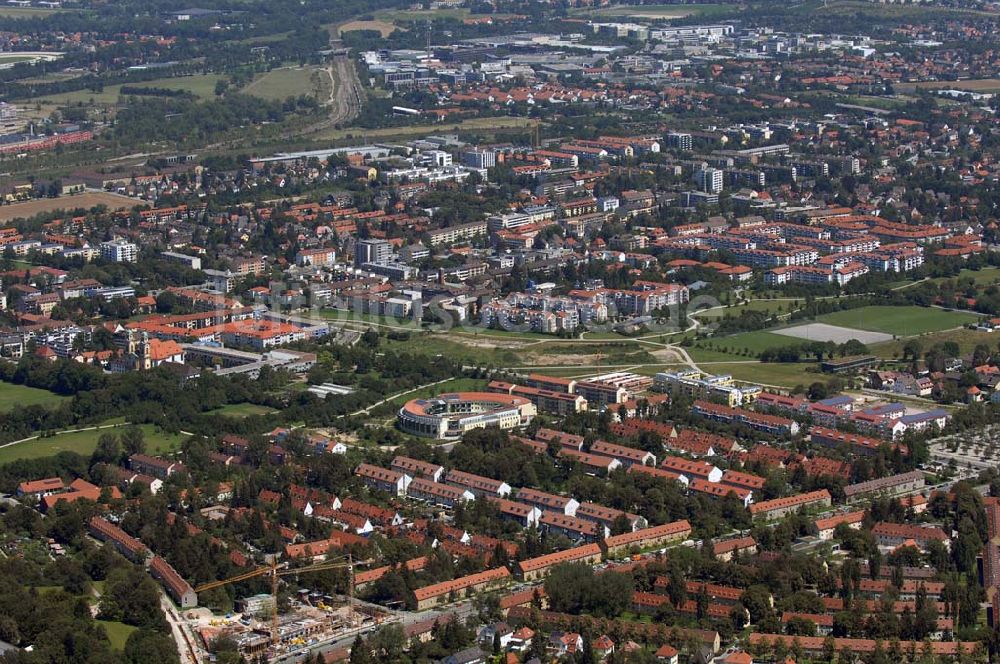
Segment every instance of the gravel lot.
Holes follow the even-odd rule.
[[[810,323],[772,331],[775,334],[811,341],[831,341],[839,344],[854,339],[867,345],[892,340],[892,335],[879,332],[861,330],[820,323]]]

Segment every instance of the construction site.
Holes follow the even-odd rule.
[[[341,569],[347,571],[350,581],[348,587],[353,589],[353,565],[350,559],[298,568],[287,568],[272,564],[235,577],[199,586],[195,591],[200,592],[258,577],[269,577],[272,591],[237,599],[235,606],[237,611],[221,616],[204,607],[184,611],[182,616],[196,641],[195,650],[209,651],[218,638],[228,638],[236,643],[242,655],[248,659],[263,656],[269,661],[307,652],[317,647],[349,638],[376,628],[390,618],[390,614],[379,607],[356,601],[352,594],[334,596],[307,588],[300,588],[288,597],[287,611],[279,612],[278,596],[281,577],[299,576],[314,572]]]

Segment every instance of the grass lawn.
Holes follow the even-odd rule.
[[[310,313],[317,313],[321,318],[344,324],[353,324],[357,326],[403,328],[416,332],[424,331],[421,327],[410,318],[402,319],[374,314],[368,314],[333,308],[321,308]]]
[[[993,333],[977,330],[960,329],[927,334],[918,339],[924,352],[937,343],[952,341],[958,344],[962,354],[971,354],[977,344],[984,344],[993,349],[1000,343],[1000,335]],[[880,357],[887,359],[894,359],[902,356],[902,350],[907,340],[899,339],[870,346],[871,351]]]
[[[974,92],[995,92],[1000,91],[1000,79],[993,78],[991,79],[972,79],[957,81],[927,81],[908,84],[918,89],[950,89]]]
[[[439,133],[470,131],[484,132],[488,133],[506,129],[523,129],[539,123],[536,119],[515,117],[483,117],[468,119],[454,123],[447,122],[443,123],[369,129],[355,127],[341,130],[330,130],[318,133],[314,138],[320,140],[356,139],[365,141],[377,138],[401,137],[401,138]]]
[[[890,306],[870,306],[824,314],[816,318],[818,322],[845,327],[886,333],[903,337],[941,331],[961,326],[979,320],[978,316],[974,314],[913,306],[894,307]]]
[[[916,5],[895,5],[875,4],[858,0],[835,0],[831,2],[810,2],[799,4],[795,8],[798,13],[813,13],[823,16],[842,16],[859,17],[870,16],[881,19],[896,19],[909,22],[929,19],[935,17],[950,16],[954,15],[997,16],[994,12],[937,5],[920,6]]]
[[[29,18],[40,18],[48,16],[62,10],[54,9],[31,8],[21,7],[14,7],[2,6],[0,9],[0,18],[20,19]]]
[[[700,347],[691,347],[686,349],[696,361],[723,360],[729,358],[734,360],[741,359],[752,359],[752,355],[774,347],[790,346],[796,343],[796,339],[764,331],[753,331],[717,338],[713,338],[699,342]],[[751,356],[739,354],[745,349],[749,349]],[[715,356],[707,354],[715,352]]]
[[[487,15],[473,15],[468,8],[440,8],[427,10],[398,10],[394,9],[378,11],[375,15],[375,20],[387,22],[422,22],[446,19],[462,20],[476,16],[484,18],[488,16],[498,19],[506,18],[512,15],[500,13]]]
[[[430,398],[442,394],[466,391],[483,391],[487,383],[485,379],[463,378],[454,378],[445,383],[427,388],[422,388],[398,397],[383,405],[383,407],[390,405],[397,407],[410,400],[420,398]]]
[[[230,404],[208,412],[214,414],[240,418],[256,415],[267,415],[275,412],[274,409],[261,405],[249,403],[242,403],[238,404]]]
[[[812,363],[763,363],[745,360],[735,361],[730,357],[722,356],[720,360],[695,360],[702,371],[717,375],[730,375],[738,381],[788,389],[818,381],[823,381],[828,375],[820,373],[816,364]],[[660,372],[689,370],[689,365],[676,363],[652,364],[635,369],[638,374],[652,376]],[[567,370],[562,373],[554,375],[578,376],[582,373]]]
[[[0,448],[0,465],[22,459],[33,459],[51,456],[63,451],[72,451],[82,455],[90,455],[95,448],[99,437],[104,433],[117,434],[116,427],[96,430],[78,431],[57,434],[51,437],[41,438]],[[180,434],[171,434],[158,430],[153,424],[139,425],[145,435],[146,452],[150,454],[160,454],[175,451],[186,437]]]
[[[320,99],[325,99],[329,94],[330,79],[321,67],[288,67],[273,70],[262,75],[243,88],[243,93],[269,100],[283,100],[289,97],[303,95],[310,95]]]
[[[789,299],[775,300],[759,299],[761,300],[751,300],[746,303],[718,308],[702,309],[691,314],[703,322],[709,321],[714,318],[722,318],[728,315],[732,317],[738,316],[744,311],[757,311],[771,313],[786,313],[793,309],[796,301],[801,306],[802,300]]]
[[[368,31],[377,31],[383,38],[387,37],[394,32],[397,28],[391,21],[379,20],[355,20],[335,26],[331,26],[328,28],[334,37],[340,37],[343,33],[347,32],[363,30]]]
[[[380,346],[397,352],[436,356],[442,355],[466,364],[489,363],[496,365],[503,353],[491,348],[479,348],[467,345],[456,339],[451,339],[443,335],[423,333],[412,333],[407,341],[396,341],[384,338],[380,339]],[[517,356],[512,353],[512,360],[516,361]]]
[[[174,90],[182,90],[193,94],[201,98],[207,98],[214,97],[216,84],[224,77],[216,74],[205,74],[161,79],[145,83],[133,84],[129,87],[143,87],[164,88]]]
[[[807,385],[813,382],[825,380],[830,375],[819,373],[816,364],[808,363],[709,363],[700,365],[702,369],[717,374],[730,374],[735,380],[792,388],[798,385]]]
[[[109,621],[97,620],[96,623],[104,628],[113,649],[120,651],[124,649],[125,644],[130,635],[139,628],[114,621]]]
[[[692,16],[708,17],[726,15],[736,10],[735,6],[720,4],[691,4],[679,5],[675,4],[659,5],[651,4],[649,5],[623,5],[607,7],[597,9],[571,10],[570,15],[585,15],[603,17],[624,17],[646,19],[668,19]]]
[[[595,331],[593,332],[586,332],[583,336],[583,340],[622,340],[633,339],[636,337],[629,337],[614,331]],[[642,337],[647,335],[642,334],[638,334],[637,337]]]
[[[35,56],[14,54],[2,54],[0,57],[0,65],[11,65],[26,62],[31,62],[37,59]]]
[[[581,367],[577,372],[585,372],[587,366],[638,364],[656,362],[650,352],[656,348],[626,339],[610,340],[580,340],[559,342],[551,338],[509,336],[503,337],[493,335],[413,333],[406,342],[382,338],[381,347],[399,352],[446,356],[465,365],[503,367],[531,367],[538,372],[547,373],[549,366]]]
[[[475,329],[469,328],[454,328],[446,333],[460,339],[464,338],[473,339],[487,339],[491,338],[504,339],[517,339],[529,341],[550,341],[556,337],[550,334],[510,330],[479,328]],[[622,339],[621,335],[611,333],[614,337],[596,336],[592,337],[589,333],[584,338],[602,339],[609,338]],[[604,333],[593,333],[599,335]]]
[[[0,382],[0,412],[7,412],[20,407],[36,405],[49,406],[55,406],[68,398],[45,390],[11,383]]]
[[[939,284],[948,281],[952,281],[964,283],[971,279],[977,285],[991,284],[996,282],[1000,282],[1000,269],[992,267],[985,267],[980,270],[962,269],[956,277],[949,277],[933,278],[929,280]]]
[[[798,100],[806,102],[816,99],[822,99],[833,100],[839,103],[862,106],[891,111],[907,105],[908,101],[904,98],[863,95],[849,95],[833,91],[819,90],[799,93],[794,97]]]
[[[122,84],[129,87],[142,88],[162,88],[187,91],[203,99],[213,97],[216,83],[223,77],[216,74],[169,77],[140,82]],[[88,103],[110,105],[118,102],[122,85],[107,86],[100,92],[85,89],[42,97],[38,101],[42,103],[65,105],[80,103]]]

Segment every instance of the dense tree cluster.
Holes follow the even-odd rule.
[[[4,557],[0,562],[0,639],[21,647],[32,645],[32,651],[10,651],[0,658],[6,664],[40,664],[54,662],[77,662],[95,664],[137,664],[153,661],[169,664],[180,661],[160,607],[160,589],[140,566],[133,565],[109,547],[98,547],[82,537],[82,520],[88,512],[75,507],[57,511],[44,520],[31,508],[19,506],[6,509],[0,518],[0,532],[5,537],[32,536],[32,540],[20,540],[17,544],[19,555]],[[113,650],[104,625],[105,619],[138,628],[128,636],[123,652]],[[36,538],[52,537],[68,546],[73,555],[52,560]],[[97,621],[92,615],[91,602],[97,604]],[[103,583],[100,593],[94,588],[96,580]]]

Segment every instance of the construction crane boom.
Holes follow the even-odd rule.
[[[278,617],[277,605],[278,583],[279,577],[288,576],[293,576],[303,573],[319,572],[337,569],[347,569],[349,576],[348,583],[349,613],[351,625],[355,627],[354,590],[354,565],[352,557],[349,552],[345,559],[335,562],[326,562],[299,568],[279,567],[275,557],[269,565],[225,579],[205,583],[194,589],[197,594],[205,591],[267,575],[271,581],[272,608],[270,622],[270,633],[272,645],[276,647],[279,642]]]
[[[258,577],[267,574],[272,573],[273,569],[270,565],[239,575],[222,580],[206,583],[199,586],[194,589],[196,593],[198,593],[231,584],[236,583]]]

